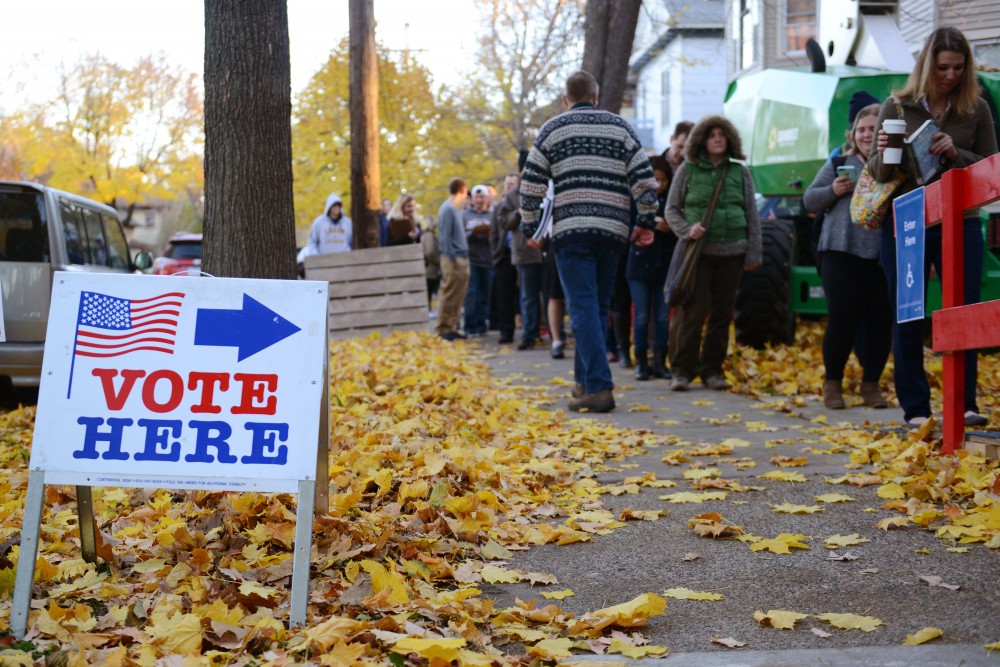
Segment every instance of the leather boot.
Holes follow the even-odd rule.
[[[618,346],[619,354],[619,363],[622,368],[628,368],[632,367],[630,351],[631,344],[630,337],[631,321],[630,312],[626,311],[612,311],[611,316],[614,334]]]
[[[823,402],[826,408],[831,409],[845,409],[845,403],[843,398],[842,385],[842,380],[825,380],[823,387]]]
[[[636,380],[643,381],[650,379],[650,370],[646,351],[642,351],[636,350],[636,366],[634,376]]]
[[[653,377],[658,378],[671,379],[672,375],[666,364],[667,350],[663,349],[654,349],[654,362],[652,372]]]
[[[881,409],[889,407],[888,403],[881,391],[877,381],[861,382],[860,392],[865,405],[870,408]]]

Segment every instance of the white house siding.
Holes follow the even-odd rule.
[[[995,45],[1000,43],[1000,3],[996,0],[940,0],[938,11],[939,25],[957,27],[962,31],[973,46]],[[997,61],[997,48],[990,49],[994,55],[989,63],[995,66],[1000,65]]]
[[[900,0],[898,16],[898,23],[901,35],[914,54],[920,50],[926,38],[935,29],[935,13],[934,2],[927,0]]]
[[[704,37],[681,34],[671,41],[664,50],[641,70],[637,84],[636,119],[653,121],[653,143],[644,147],[657,154],[666,148],[675,125],[682,120],[696,121],[707,114],[721,113],[726,87],[725,62],[725,45],[721,37]],[[667,92],[663,86],[665,72],[669,83]]]

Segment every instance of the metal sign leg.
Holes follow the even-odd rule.
[[[309,590],[309,576],[315,494],[315,481],[299,481],[298,486],[298,504],[296,516],[296,530],[294,548],[289,627],[296,627],[304,625],[306,621]]]
[[[96,540],[96,530],[94,516],[91,486],[76,486],[77,498],[78,520],[82,554],[85,561],[91,563],[97,563]]]
[[[26,633],[28,620],[38,547],[38,542],[44,495],[44,471],[34,470],[30,472],[22,528],[19,556],[12,602],[10,626],[13,636],[17,639],[22,639]]]

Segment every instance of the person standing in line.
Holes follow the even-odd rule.
[[[389,217],[393,204],[391,199],[386,198],[381,201],[380,210],[380,246],[384,247],[384,246],[388,245],[389,237]]]
[[[428,214],[424,220],[422,232],[420,236],[425,263],[425,269],[428,303],[429,319],[437,318],[437,313],[433,311],[433,300],[438,290],[440,283],[440,256],[438,240],[436,231],[437,225],[434,216]]]
[[[554,184],[552,245],[557,256],[559,274],[569,302],[570,317],[576,344],[574,359],[575,395],[568,408],[575,411],[609,412],[615,408],[612,376],[605,352],[607,320],[620,250],[631,241],[644,246],[652,242],[656,206],[656,185],[648,159],[632,126],[618,115],[597,109],[598,83],[591,74],[580,70],[567,79],[563,102],[567,111],[544,123],[530,151],[520,186],[522,229],[529,238],[534,235],[550,178]],[[637,224],[630,235],[631,205],[633,198],[638,208]]]
[[[308,250],[306,254],[311,255],[319,255],[343,252],[351,250],[352,246],[352,220],[342,213],[342,201],[339,195],[333,193],[328,196],[323,213],[314,220],[311,227],[307,243]]]
[[[917,188],[911,160],[899,165],[885,164],[883,153],[888,144],[888,136],[882,128],[886,119],[898,119],[897,101],[909,134],[931,119],[940,129],[931,139],[930,153],[940,160],[942,171],[966,167],[997,152],[997,139],[989,106],[980,95],[971,47],[963,34],[955,28],[938,28],[928,37],[904,87],[883,103],[875,125],[878,130],[876,148],[868,158],[868,167],[877,181],[886,182],[900,169],[907,177],[893,193],[894,198]],[[923,319],[895,324],[893,343],[895,390],[907,424],[916,429],[930,419],[930,389],[924,366],[923,349]],[[964,303],[972,304],[980,302],[984,247],[984,240],[978,209],[964,213]],[[963,352],[965,371],[965,425],[984,426],[989,420],[979,412],[977,400],[978,350]],[[887,280],[894,321],[897,283],[893,210],[891,206],[882,227],[880,255]],[[931,265],[942,274],[942,231],[939,225],[926,229],[924,263],[925,290]]]
[[[510,173],[504,179],[505,193],[492,209],[489,241],[494,269],[493,289],[495,298],[494,313],[490,320],[499,331],[499,343],[504,344],[513,342],[518,306],[518,271],[512,262],[514,251],[512,233],[504,228],[501,218],[502,211],[510,209],[510,193],[514,192],[513,208],[516,212],[518,206],[517,191],[519,183],[519,174]]]
[[[875,134],[875,123],[881,104],[872,104],[861,109],[854,117],[841,155],[826,162],[804,194],[804,205],[810,212],[823,214],[818,250],[821,258],[819,267],[828,306],[827,326],[823,337],[823,355],[825,374],[823,401],[827,409],[844,409],[843,387],[844,369],[860,330],[862,337],[858,356],[863,372],[860,392],[865,405],[872,408],[885,408],[889,406],[878,385],[890,352],[892,319],[885,278],[879,260],[880,232],[861,228],[850,221],[850,202],[856,182],[849,174],[837,174],[837,166],[853,168],[856,175],[860,174],[871,151]]]
[[[417,203],[414,196],[409,194],[402,194],[393,205],[388,214],[388,240],[382,245],[389,246],[402,245],[418,243],[420,234],[419,226],[416,220],[416,211]]]
[[[669,334],[669,309],[665,301],[664,287],[676,241],[676,237],[664,217],[669,176],[667,161],[663,157],[655,156],[650,160],[657,183],[658,206],[653,243],[645,247],[632,246],[628,254],[626,276],[635,308],[634,338],[636,363],[635,378],[643,382],[651,377],[669,379],[671,375],[666,363]],[[653,327],[653,366],[651,371],[648,358],[650,322]]]
[[[689,121],[681,121],[676,124],[674,131],[669,140],[669,147],[662,152],[661,157],[666,160],[668,183],[668,191],[670,181],[672,181],[673,175],[684,161],[684,147],[690,133],[694,126],[694,123]]]
[[[470,270],[470,278],[464,305],[464,328],[467,336],[478,336],[487,333],[494,271],[489,239],[491,216],[489,205],[489,188],[485,185],[476,185],[471,192],[471,205],[462,214],[469,254]]]
[[[544,267],[541,249],[531,246],[520,228],[520,195],[518,187],[520,182],[520,173],[523,169],[528,154],[528,150],[521,150],[518,159],[519,174],[509,174],[504,184],[513,184],[512,188],[505,193],[496,206],[495,215],[501,229],[510,236],[512,248],[511,260],[517,272],[523,333],[518,349],[525,350],[534,347],[540,336],[540,300]]]
[[[442,274],[436,331],[440,337],[450,341],[466,337],[457,331],[460,313],[469,283],[469,249],[462,217],[462,210],[466,202],[468,190],[465,180],[461,178],[453,178],[449,183],[449,197],[439,209],[438,222],[439,251]]]
[[[762,263],[762,240],[753,180],[748,167],[733,160],[745,160],[739,134],[730,121],[721,116],[713,115],[704,118],[693,128],[685,147],[685,161],[676,172],[668,194],[666,219],[678,238],[705,239],[701,255],[697,260],[693,292],[690,302],[680,308],[676,345],[670,352],[673,377],[670,388],[675,391],[687,390],[692,380],[698,375],[709,389],[721,391],[732,388],[723,376],[723,364],[727,355],[730,325],[734,312],[737,289],[744,270],[754,271]],[[702,221],[721,179],[721,187],[713,216],[708,222]]]

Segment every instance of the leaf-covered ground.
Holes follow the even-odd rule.
[[[331,392],[330,510],[314,518],[308,627],[287,630],[295,496],[101,488],[93,490],[103,561],[95,566],[81,560],[73,488],[48,486],[29,631],[23,642],[0,638],[0,665],[221,665],[486,664],[550,662],[581,652],[606,652],[618,659],[666,653],[641,634],[646,620],[667,613],[665,597],[711,601],[713,594],[681,588],[649,592],[577,615],[562,610],[559,600],[572,594],[545,571],[519,571],[508,562],[518,550],[598,539],[632,520],[659,521],[664,511],[609,512],[601,497],[631,492],[631,486],[661,490],[668,503],[688,502],[734,489],[705,464],[691,465],[685,489],[640,471],[618,488],[600,485],[593,476],[633,455],[668,452],[679,463],[731,454],[734,443],[680,448],[666,423],[655,435],[588,420],[570,420],[544,407],[551,402],[546,392],[495,379],[467,345],[451,345],[425,333],[398,333],[384,339],[347,340],[333,345]],[[896,514],[889,528],[905,524],[930,529],[957,548],[1000,548],[1000,481],[996,465],[971,456],[940,457],[926,433],[909,436],[893,431],[841,427],[834,446],[851,450],[854,462],[840,483],[879,485],[879,495]],[[0,417],[0,584],[0,633],[7,634],[34,413],[27,407]],[[777,406],[789,410],[818,393],[822,381],[815,327],[804,327],[798,348],[740,352],[729,373],[743,393],[782,396]],[[803,548],[801,534],[754,535],[706,511],[690,527],[709,538],[741,538],[749,549],[781,554]],[[544,599],[501,607],[480,589],[484,586],[519,582],[536,585]],[[994,357],[983,357],[984,410],[1000,391],[1000,369]],[[828,613],[818,619],[836,627],[876,627],[881,620]],[[775,512],[808,514],[840,501],[833,492],[815,505],[776,504]],[[798,457],[786,457],[768,483],[795,482]],[[795,624],[795,613],[772,609],[758,619],[761,624]],[[833,535],[829,544],[842,548],[858,543],[856,535]],[[913,639],[933,639],[935,627]]]

